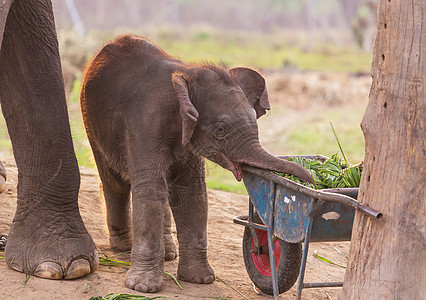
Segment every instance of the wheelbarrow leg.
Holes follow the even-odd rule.
[[[312,218],[308,217],[309,221],[306,231],[305,236],[304,248],[303,252],[301,265],[298,284],[297,293],[296,299],[299,300],[301,299],[301,295],[303,287],[304,277],[308,251],[309,247],[309,242],[311,233],[312,225]]]
[[[277,272],[275,262],[275,258],[272,234],[270,230],[267,231],[268,241],[268,247],[270,259],[271,273],[272,281],[273,285],[274,299],[275,300],[279,299],[279,292],[278,283]]]

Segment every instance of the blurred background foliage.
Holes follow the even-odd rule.
[[[370,84],[371,49],[376,27],[376,2],[372,0],[217,0],[213,1],[203,0],[53,0],[70,120],[76,153],[80,166],[96,168],[85,133],[80,112],[79,97],[82,76],[85,66],[102,46],[121,34],[131,32],[148,38],[171,54],[187,62],[212,62],[226,67],[247,66],[260,70],[266,78],[272,110],[258,121],[260,139],[263,146],[274,155],[309,154],[321,154],[329,156],[339,151],[330,127],[332,121],[348,158],[353,163],[363,160],[364,153],[364,139],[359,125],[367,103]],[[239,193],[246,193],[243,184],[236,182],[231,173],[207,161],[207,187]],[[13,154],[4,119],[0,117],[0,158],[4,160]]]

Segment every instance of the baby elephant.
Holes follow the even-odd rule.
[[[307,181],[313,182],[309,172],[298,165],[275,157],[267,153],[259,144],[256,119],[264,114],[270,108],[264,78],[254,70],[246,68],[223,69],[210,64],[202,65],[190,65],[174,58],[146,39],[133,35],[124,35],[104,47],[92,61],[85,74],[81,96],[81,105],[86,129],[102,182],[106,205],[111,247],[120,248],[132,247],[132,266],[126,276],[126,287],[143,292],[158,292],[161,288],[165,252],[173,248],[169,235],[163,236],[164,219],[170,205],[176,225],[179,250],[178,279],[195,283],[211,283],[216,277],[207,260],[206,226],[207,222],[207,199],[204,166],[204,157],[231,171],[238,181],[242,178],[241,164],[293,174]],[[132,196],[132,219],[130,215],[130,192]]]

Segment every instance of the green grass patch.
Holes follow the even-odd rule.
[[[80,77],[78,77],[78,78],[74,80],[72,89],[70,94],[68,98],[71,103],[80,105],[80,96],[82,81]]]
[[[308,70],[357,73],[358,72],[369,72],[371,65],[371,54],[363,52],[357,48],[349,49],[343,49],[331,46],[324,49],[307,51],[293,46],[289,47],[285,45],[278,45],[272,41],[272,37],[268,36],[264,38],[254,38],[249,40],[239,41],[228,39],[215,39],[213,35],[206,38],[194,41],[192,40],[161,40],[157,41],[158,45],[163,48],[169,53],[187,62],[201,62],[206,61],[218,64],[224,64],[230,66],[250,66],[261,69],[279,69],[286,65],[293,67],[300,70]]]
[[[247,192],[243,183],[244,182],[238,182],[230,171],[226,170],[214,163],[210,161],[206,160],[206,184],[209,189],[221,190],[238,194],[247,195]]]
[[[77,159],[79,166],[83,166],[91,168],[95,168],[96,167],[93,155],[91,149],[90,145],[87,138],[79,106],[70,109],[69,112],[71,131],[73,141],[74,149]]]
[[[365,109],[364,107],[349,107],[347,108],[332,109],[319,112],[315,110],[309,111],[305,113],[300,113],[300,118],[295,122],[291,124],[282,131],[276,134],[276,139],[273,144],[268,145],[269,151],[278,155],[308,155],[321,154],[326,156],[330,156],[340,150],[329,122],[333,123],[340,140],[344,152],[350,163],[356,163],[362,161],[364,157],[364,138],[360,125]]]

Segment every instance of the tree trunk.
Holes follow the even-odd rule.
[[[354,222],[349,262],[341,299],[420,299],[426,295],[426,234],[425,217],[426,213],[425,190],[426,177],[425,138],[426,133],[425,94],[425,54],[426,5],[424,0],[379,0],[377,28],[372,67],[372,84],[368,106],[361,125],[364,133],[366,145],[365,164],[361,183],[359,200],[382,212],[384,219],[377,221],[357,212]]]

